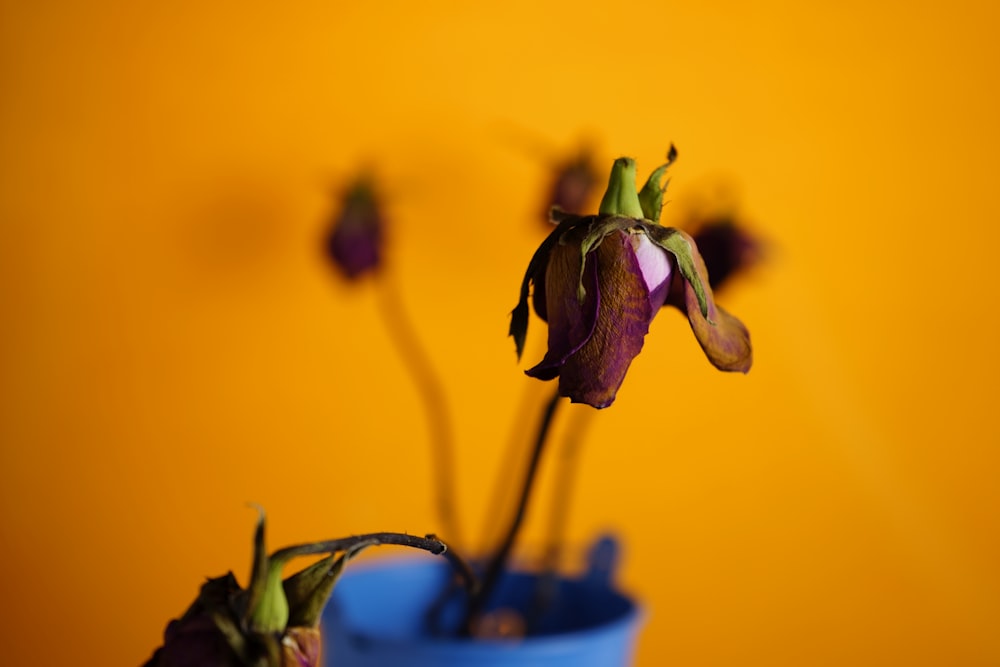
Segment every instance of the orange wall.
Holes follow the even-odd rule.
[[[648,2],[613,11],[575,3],[509,2],[504,9],[430,3],[133,3],[102,0],[89,3],[3,3],[0,18],[0,351],[0,514],[3,663],[138,665],[158,643],[164,622],[184,609],[204,576],[248,569],[253,500],[269,509],[272,546],[375,530],[434,531],[424,413],[381,324],[375,285],[346,286],[324,265],[317,246],[338,189],[360,164],[373,165],[388,193],[392,267],[448,390],[460,446],[462,519],[468,532],[489,533],[489,489],[511,433],[525,433],[523,406],[544,393],[520,372],[542,354],[541,327],[534,321],[524,364],[517,365],[505,330],[523,269],[541,235],[534,220],[549,171],[528,146],[538,140],[560,153],[590,136],[607,166],[619,154],[632,154],[646,174],[673,140],[680,151],[663,220],[677,224],[695,207],[728,197],[771,246],[770,262],[719,299],[752,329],[757,364],[746,378],[713,372],[677,312],[659,317],[614,406],[593,417],[570,531],[575,544],[613,527],[627,543],[623,582],[651,611],[640,646],[639,665],[983,665],[1000,663],[1000,529],[996,250],[1000,234],[994,173],[1000,153],[997,18],[989,3],[698,3]],[[527,550],[536,547],[545,526],[540,502],[528,527]]]

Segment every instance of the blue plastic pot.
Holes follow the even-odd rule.
[[[324,664],[328,667],[382,667],[401,665],[412,667],[497,667],[501,666],[594,667],[630,666],[641,615],[634,601],[609,587],[607,577],[586,576],[580,579],[556,579],[550,604],[536,623],[536,633],[527,638],[487,640],[430,635],[426,616],[448,582],[452,570],[440,559],[408,559],[349,566],[336,586],[323,618]],[[492,608],[530,609],[538,591],[539,578],[534,575],[514,573],[506,576],[499,585]]]

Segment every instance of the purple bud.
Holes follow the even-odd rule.
[[[579,152],[576,156],[563,162],[557,167],[555,179],[551,187],[550,195],[542,218],[548,223],[550,209],[555,207],[569,213],[583,214],[593,195],[593,190],[598,181],[597,171],[593,164],[590,151],[585,149]]]
[[[381,261],[384,221],[374,193],[368,181],[361,180],[346,192],[344,197],[342,209],[333,222],[333,226],[326,240],[326,250],[329,257],[348,279],[358,279],[366,273],[377,270]]]
[[[718,219],[701,223],[692,234],[698,248],[707,268],[710,286],[714,292],[719,289],[732,278],[744,272],[761,259],[761,243],[745,230],[729,219]]]

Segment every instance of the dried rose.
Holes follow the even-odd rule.
[[[639,354],[651,321],[665,303],[685,311],[693,332],[710,362],[721,370],[747,372],[753,361],[748,331],[740,321],[715,304],[704,263],[692,238],[682,231],[658,224],[665,189],[660,180],[677,155],[672,146],[666,163],[655,169],[640,192],[635,191],[636,166],[632,158],[619,158],[615,163],[597,216],[577,216],[553,210],[553,221],[559,224],[533,255],[522,283],[519,304],[514,308],[510,329],[520,357],[525,340],[529,316],[528,297],[532,284],[534,310],[549,325],[548,352],[540,363],[525,373],[545,381],[559,376],[559,394],[600,409],[611,405],[633,359]]]
[[[366,547],[385,544],[409,546],[438,554],[446,554],[447,545],[432,536],[422,538],[396,533],[378,533],[290,547],[266,555],[264,541],[264,518],[262,513],[254,537],[254,561],[249,588],[242,589],[231,572],[221,577],[210,579],[202,586],[198,597],[181,618],[169,621],[162,644],[143,667],[319,667],[321,642],[319,620],[333,587],[345,563]],[[282,573],[287,562],[297,556],[329,554],[323,559],[283,580]],[[452,563],[461,563],[450,553]]]

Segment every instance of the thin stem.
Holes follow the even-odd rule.
[[[529,435],[532,425],[528,424],[538,405],[549,389],[544,383],[534,382],[526,382],[511,430],[507,437],[507,443],[493,480],[493,486],[487,511],[481,524],[482,530],[476,546],[479,553],[491,553],[502,537],[502,532],[505,528],[504,522],[513,508],[512,500],[517,490],[510,483],[510,479],[515,479],[531,444]],[[545,339],[535,338],[544,345]]]
[[[570,425],[562,441],[559,460],[559,464],[556,469],[548,527],[539,580],[526,622],[528,635],[552,604],[557,588],[558,569],[565,545],[566,528],[574,494],[575,483],[578,477],[580,454],[585,432],[596,411],[588,409],[573,412]]]
[[[485,607],[505,568],[517,536],[526,515],[526,511],[538,469],[540,460],[560,397],[557,389],[544,408],[516,511],[512,521],[500,546],[486,568],[478,594],[471,598],[464,625],[464,633],[471,634],[473,624]]]
[[[455,514],[455,476],[454,467],[455,449],[452,425],[443,384],[436,372],[399,295],[400,290],[384,271],[379,280],[379,304],[385,327],[414,383],[423,402],[430,432],[432,455],[432,465],[435,477],[435,503],[441,526],[441,531],[453,544],[463,544],[457,518]]]
[[[290,546],[277,550],[270,555],[269,560],[285,560],[302,556],[333,553],[350,550],[360,545],[397,545],[425,550],[435,555],[440,555],[446,553],[447,545],[432,535],[425,537],[420,537],[403,533],[381,532],[360,535],[323,541]]]
[[[435,555],[442,555],[449,561],[461,578],[470,596],[475,596],[479,590],[478,582],[470,566],[453,550],[444,542],[433,535],[429,535],[423,538],[401,533],[383,532],[355,536],[326,541],[289,546],[273,552],[269,558],[270,561],[285,561],[295,557],[348,551],[369,546],[396,545],[425,550]]]
[[[563,440],[554,485],[549,525],[546,535],[547,541],[543,563],[543,570],[552,571],[557,569],[565,538],[566,528],[576,480],[578,476],[581,447],[587,427],[596,411],[588,409],[574,412],[569,428]]]

